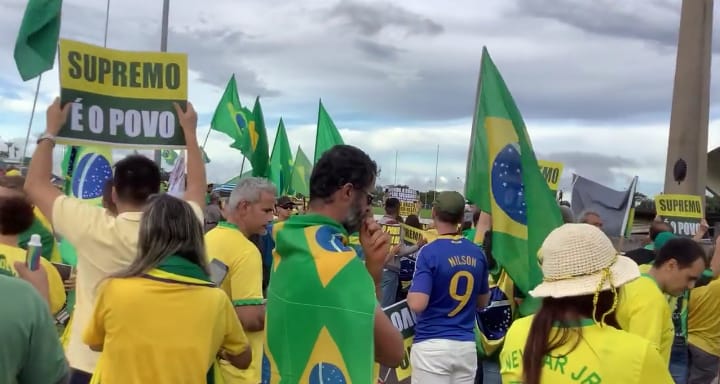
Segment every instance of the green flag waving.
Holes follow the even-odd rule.
[[[267,290],[265,351],[270,365],[270,383],[371,383],[373,379],[374,349],[373,335],[374,312],[377,305],[373,283],[356,251],[347,245],[348,234],[342,225],[327,217],[311,213],[303,215],[293,215],[286,221],[274,224],[273,232],[275,243],[270,284]]]
[[[522,117],[504,81],[488,53],[484,47],[482,57],[479,93],[475,114],[467,167],[467,197],[476,202],[482,210],[492,215],[493,227],[492,237],[493,255],[500,266],[504,268],[520,290],[525,294],[543,280],[536,253],[548,234],[563,223],[558,205],[540,170]]]
[[[242,107],[237,92],[237,88],[234,73],[229,81],[214,113],[211,123],[211,129],[225,134],[231,138],[233,142],[230,146],[237,149],[242,150],[244,142],[244,136],[248,128],[249,122],[252,121],[252,113],[246,108]]]
[[[299,193],[306,197],[309,197],[309,182],[312,169],[312,165],[300,146],[298,146],[291,174],[290,193],[295,194]]]
[[[21,23],[14,50],[14,57],[19,73],[24,81],[31,79],[52,68],[54,64],[59,36],[62,0],[29,0]]]
[[[290,184],[293,165],[293,159],[286,131],[282,118],[281,117],[278,127],[270,159],[270,172],[269,179],[276,185],[279,195],[284,195],[290,188]]]
[[[177,151],[165,149],[161,151],[161,156],[164,161],[169,165],[174,165],[178,157]]]
[[[319,104],[318,120],[317,125],[314,158],[313,164],[317,162],[324,152],[336,145],[340,145],[344,144],[342,137],[331,118],[325,109],[321,100]]]
[[[248,125],[247,134],[244,139],[243,152],[250,162],[252,166],[252,175],[256,177],[268,177],[269,169],[269,152],[267,134],[264,122],[264,118],[261,106],[259,101],[259,97],[257,97],[253,108],[251,120]]]

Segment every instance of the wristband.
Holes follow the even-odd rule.
[[[49,140],[52,144],[54,147],[56,143],[56,136],[53,135],[49,133],[45,132],[37,139],[36,144],[40,144],[41,142],[45,140]]]

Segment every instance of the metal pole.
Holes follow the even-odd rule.
[[[210,127],[204,139],[203,143],[201,147],[204,149],[204,147],[205,147],[211,131],[212,131],[212,127]]]
[[[21,159],[20,160],[20,164],[23,165],[25,164],[25,159],[29,142],[30,134],[35,111],[39,93],[40,86],[41,82],[42,74],[39,74],[38,78],[32,109],[27,131]]]
[[[161,46],[160,48],[161,52],[167,52],[168,27],[169,21],[169,0],[163,0],[162,18],[161,37]],[[162,163],[161,150],[155,150],[154,158],[158,166],[161,167]]]
[[[246,159],[246,158],[243,154],[243,159],[241,165],[240,174],[239,176],[241,180],[242,176],[244,170],[244,166]]]
[[[395,175],[394,184],[397,185],[397,178],[398,160],[398,150],[396,150],[395,163]]]
[[[438,174],[439,154],[439,144],[437,145],[436,160],[435,177],[434,196],[434,201],[436,198],[437,192]]]
[[[107,45],[108,33],[109,20],[110,4],[111,0],[107,0],[106,11],[105,31],[104,34],[104,45],[103,45],[106,49]]]

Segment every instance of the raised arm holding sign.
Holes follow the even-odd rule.
[[[73,102],[66,124],[58,134],[58,143],[103,143],[118,146],[138,148],[184,148],[185,140],[179,115],[172,104],[187,100],[187,55],[177,53],[118,51],[69,40],[61,39],[59,52],[61,97],[63,104]]]

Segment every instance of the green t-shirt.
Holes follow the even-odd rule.
[[[18,240],[18,245],[20,248],[27,249],[27,244],[29,241],[32,234],[39,234],[41,238],[42,248],[42,257],[48,260],[51,260],[52,255],[55,245],[55,239],[53,233],[47,229],[37,217],[35,217],[29,229],[19,235]]]
[[[471,229],[467,229],[462,232],[463,237],[472,242],[476,241],[475,240],[476,232],[476,228],[469,228]]]
[[[21,279],[0,275],[0,306],[3,314],[0,318],[0,371],[0,383],[16,383],[20,384],[43,383],[57,383],[67,375],[68,369],[63,349],[60,343],[55,325],[48,309],[47,305],[33,287]]]

